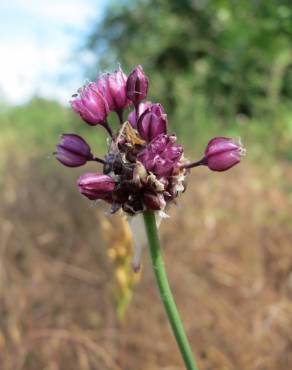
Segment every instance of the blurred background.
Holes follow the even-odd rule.
[[[101,129],[86,126],[69,109],[70,96],[87,80],[121,65],[127,74],[137,64],[142,64],[151,81],[149,100],[162,102],[168,114],[170,131],[176,131],[190,158],[200,158],[208,140],[214,136],[240,136],[249,154],[241,164],[227,173],[212,173],[203,167],[193,171],[187,191],[170,211],[171,218],[161,225],[161,238],[171,285],[201,370],[281,370],[292,368],[292,232],[291,228],[292,182],[292,3],[288,0],[136,0],[28,0],[11,0],[0,5],[0,128],[0,370],[138,370],[184,370],[158,296],[146,250],[141,274],[135,277],[128,266],[131,260],[131,239],[127,225],[119,215],[109,218],[102,204],[92,205],[78,194],[75,183],[83,168],[71,170],[61,167],[51,155],[62,132],[80,132],[93,147],[96,154],[102,156],[105,149],[105,135]]]

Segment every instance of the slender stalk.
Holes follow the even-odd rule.
[[[139,108],[140,104],[139,102],[136,106],[135,104],[135,108],[136,120],[136,125],[137,127],[137,123],[139,118]]]
[[[189,169],[190,168],[196,167],[202,165],[206,165],[206,162],[205,157],[201,159],[201,160],[189,163],[190,164],[182,165],[181,168]]]
[[[150,211],[146,211],[144,214],[144,220],[146,232],[148,239],[149,246],[152,262],[154,272],[160,295],[174,335],[181,353],[187,370],[199,370],[193,357],[192,351],[186,335],[177,309],[169,285],[163,259],[161,252],[158,234],[156,224],[154,212]]]
[[[113,137],[113,133],[111,128],[108,122],[106,120],[103,124],[104,127],[110,136],[112,139]]]
[[[105,164],[105,160],[102,159],[97,157],[93,157],[91,160],[91,161],[95,161],[99,163]]]
[[[120,110],[119,110],[116,112],[119,119],[120,124],[122,125],[124,123],[123,116],[123,109],[122,109]]]

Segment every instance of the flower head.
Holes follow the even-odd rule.
[[[167,117],[163,107],[160,103],[141,102],[146,98],[148,89],[148,80],[141,66],[137,66],[130,74],[127,79],[121,69],[113,73],[108,73],[101,76],[95,81],[80,89],[78,94],[71,102],[72,108],[90,125],[102,124],[107,130],[110,135],[108,142],[108,150],[104,160],[92,156],[90,147],[80,136],[72,134],[63,135],[55,154],[57,159],[66,166],[80,166],[91,160],[101,163],[103,167],[100,172],[83,174],[78,181],[78,187],[81,193],[91,200],[101,199],[111,204],[111,212],[113,213],[120,209],[132,216],[147,210],[164,211],[167,205],[185,191],[186,178],[190,169],[200,165],[204,165],[215,171],[225,171],[239,162],[244,150],[240,144],[232,139],[221,137],[211,140],[208,144],[203,158],[196,162],[190,162],[185,159],[183,147],[177,143],[176,135],[167,133]],[[113,133],[106,120],[109,111],[114,111],[118,114],[121,124],[117,132]],[[128,121],[122,122],[123,109],[130,104],[135,109],[129,114]]]

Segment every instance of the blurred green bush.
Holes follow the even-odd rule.
[[[256,143],[264,143],[269,149],[270,154],[292,158],[291,144],[292,116],[291,100],[292,96],[292,3],[288,0],[229,1],[225,0],[140,0],[134,1],[121,0],[110,2],[101,22],[94,26],[85,48],[92,50],[98,57],[93,72],[111,69],[119,63],[128,70],[135,64],[142,64],[151,78],[150,99],[162,101],[170,116],[171,126],[187,141],[192,145],[204,145],[210,135],[229,134],[239,135]],[[251,152],[257,153],[259,149],[258,145],[251,145]]]
[[[105,148],[105,135],[104,130],[99,127],[91,127],[82,123],[80,119],[73,113],[69,107],[65,107],[56,102],[38,98],[34,98],[28,103],[22,106],[2,108],[0,112],[0,124],[1,130],[0,145],[2,149],[2,154],[11,152],[10,148],[13,148],[14,153],[24,157],[40,153],[50,156],[54,150],[60,135],[65,132],[69,133],[74,132],[84,136],[92,146],[96,155],[103,153]],[[100,131],[100,135],[92,135],[92,131]]]
[[[142,63],[152,76],[155,99],[163,97],[168,109],[175,109],[180,103],[181,94],[186,104],[201,104],[224,117],[240,113],[250,116],[256,113],[269,111],[274,109],[280,98],[285,100],[292,97],[292,51],[291,47],[292,27],[292,2],[280,0],[252,1],[239,0],[235,1],[217,0],[149,0],[127,1],[111,1],[101,23],[94,27],[87,43],[87,48],[98,51],[98,64],[107,68],[111,68],[116,59],[129,69],[132,64]]]
[[[169,116],[170,130],[176,131],[180,139],[200,154],[210,137],[217,135],[241,136],[248,149],[250,158],[271,157],[292,159],[292,45],[292,3],[288,0],[244,1],[210,0],[115,0],[109,2],[100,23],[90,25],[91,31],[84,43],[85,49],[91,51],[96,60],[91,70],[84,73],[94,77],[102,71],[115,69],[119,62],[128,73],[135,64],[142,64],[151,81],[149,99],[162,102]],[[79,132],[102,154],[105,146],[104,135],[92,135],[92,131],[100,129],[86,126],[67,109],[54,102],[35,98],[25,106],[3,110],[0,115],[0,123],[2,130],[0,141],[10,142],[15,139],[20,146],[35,148],[51,153],[59,134],[63,132]]]

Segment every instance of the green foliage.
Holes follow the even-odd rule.
[[[104,152],[104,130],[99,127],[90,127],[82,122],[80,119],[73,114],[70,108],[65,108],[57,102],[36,98],[30,102],[21,106],[8,108],[0,112],[0,117],[1,135],[0,144],[7,147],[13,145],[14,149],[19,151],[24,156],[32,154],[37,151],[49,155],[53,152],[56,144],[60,135],[65,132],[69,133],[72,132],[78,133],[85,137],[95,150],[96,154]],[[92,135],[93,132],[97,134]]]
[[[168,109],[175,109],[179,102],[179,95],[183,88],[178,91],[178,84],[183,83],[189,93],[188,105],[195,94],[203,94],[205,107],[211,107],[216,113],[226,117],[239,112],[250,116],[258,112],[262,113],[275,108],[279,99],[287,99],[292,97],[291,85],[292,61],[291,39],[292,35],[292,5],[290,1],[250,1],[240,0],[236,1],[148,0],[112,2],[108,9],[102,22],[98,27],[94,28],[87,45],[91,50],[96,50],[101,58],[98,62],[104,68],[110,68],[117,60],[127,67],[141,62],[155,81],[152,90],[155,98],[164,96],[164,102]]]
[[[28,104],[9,109],[1,113],[1,126],[6,134],[11,130],[14,134],[20,138],[25,147],[27,140],[40,147],[51,145],[53,136],[57,137],[68,124],[72,118],[68,110],[62,107],[57,103],[48,101],[41,99],[34,99]]]
[[[201,154],[209,138],[216,135],[226,135],[241,136],[248,149],[249,157],[276,156],[292,159],[292,11],[292,2],[288,0],[229,1],[225,0],[111,0],[101,22],[92,26],[92,31],[84,46],[96,54],[96,64],[91,72],[93,77],[104,70],[112,70],[119,62],[127,72],[136,64],[142,64],[151,80],[149,100],[162,102],[168,114],[170,131],[176,131],[180,139]],[[0,142],[16,142],[18,147],[40,150],[46,153],[52,152],[61,132],[76,132],[82,134],[94,148],[97,155],[102,154],[105,147],[105,132],[99,127],[90,127],[85,124],[68,109],[56,103],[39,99],[35,99],[23,106],[0,112],[1,137]]]
[[[231,1],[223,0],[139,0],[135,1],[119,0],[110,3],[101,22],[93,28],[85,47],[95,52],[98,58],[93,74],[97,75],[97,71],[111,69],[119,63],[127,70],[136,64],[142,64],[151,78],[149,98],[154,101],[160,100],[169,114],[170,126],[187,142],[194,144],[201,150],[210,135],[231,134],[243,136],[243,141],[250,140],[255,143],[249,152],[261,153],[259,143],[268,146],[270,155],[278,154],[292,158],[292,148],[291,124],[292,110],[290,102],[292,97],[292,3],[288,0]],[[250,142],[245,144],[250,148]]]

